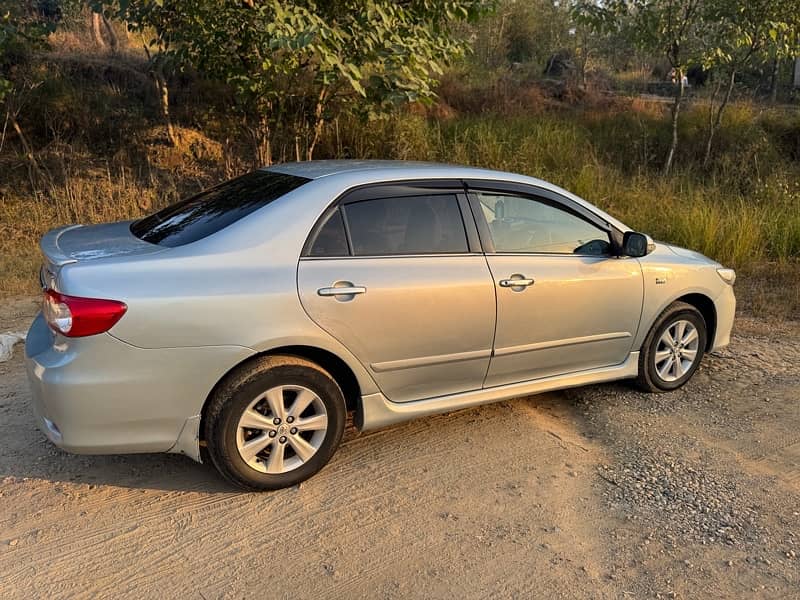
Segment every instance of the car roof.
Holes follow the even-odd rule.
[[[486,176],[487,172],[496,174],[500,172],[471,167],[432,162],[392,160],[317,160],[313,161],[284,163],[267,167],[266,170],[313,179],[342,174],[351,174],[363,172],[365,176],[365,181],[373,181],[382,175],[375,171],[385,171],[387,176],[392,179],[398,175],[398,170],[412,171],[414,176],[438,178],[446,177],[451,178]]]
[[[313,180],[346,178],[348,185],[356,185],[417,179],[477,179],[512,182],[540,187],[568,197],[596,214],[623,231],[630,230],[626,225],[587,201],[549,182],[536,178],[515,173],[465,166],[431,162],[392,160],[314,160],[315,161],[281,163],[264,168],[265,170],[307,178]]]

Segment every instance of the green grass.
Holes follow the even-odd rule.
[[[661,107],[645,106],[634,101],[624,106],[550,108],[531,114],[499,115],[487,114],[432,118],[404,112],[380,121],[330,124],[316,157],[386,158],[441,161],[519,172],[551,181],[603,208],[633,228],[659,239],[692,248],[736,269],[754,269],[768,261],[781,265],[797,265],[800,251],[800,116],[761,110],[749,104],[734,104],[721,127],[711,169],[701,169],[705,108],[699,103],[688,109],[681,130],[682,146],[674,174],[664,179],[659,173],[670,132]],[[0,188],[0,295],[33,291],[39,258],[36,243],[45,230],[67,222],[89,223],[136,217],[231,174],[231,166],[240,171],[245,160],[232,158],[201,131],[185,129],[186,147],[168,148],[149,133],[130,137],[137,142],[123,140],[111,159],[86,151],[60,150],[57,160],[43,160],[52,178],[37,195],[27,191],[24,178]],[[25,173],[19,161],[14,172]]]
[[[735,106],[719,135],[719,150],[710,171],[700,170],[703,131],[699,122],[704,116],[701,106],[689,113],[683,128],[683,156],[672,176],[665,179],[659,175],[660,160],[668,137],[663,119],[656,115],[617,112],[605,115],[574,112],[545,113],[534,116],[467,116],[443,122],[407,115],[363,129],[352,127],[350,147],[359,148],[362,156],[451,162],[523,173],[556,183],[608,211],[634,229],[649,233],[655,238],[693,248],[729,266],[744,268],[766,260],[793,261],[800,258],[800,166],[796,160],[783,158],[781,150],[761,124],[752,107]]]

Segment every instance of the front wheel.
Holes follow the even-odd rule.
[[[675,302],[668,307],[655,322],[641,348],[639,360],[639,374],[636,381],[639,388],[648,392],[662,392],[674,390],[682,386],[694,375],[703,357],[707,339],[707,328],[703,316],[694,306],[681,302]]]
[[[205,437],[212,462],[222,475],[237,486],[254,491],[278,489],[297,484],[312,476],[328,462],[339,445],[345,425],[346,413],[344,397],[336,381],[318,365],[301,358],[289,356],[268,356],[256,360],[233,373],[215,392],[208,407],[205,420]]]

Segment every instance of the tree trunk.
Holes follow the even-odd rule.
[[[173,147],[177,146],[178,142],[171,119],[170,111],[169,88],[165,77],[160,67],[153,70],[153,74],[156,84],[157,90],[159,94],[160,103],[163,119],[164,117],[168,137]]]
[[[722,86],[722,82],[719,78],[715,77],[715,81],[713,91],[709,99],[708,114],[708,121],[706,137],[707,142],[706,145],[706,156],[710,155],[710,140],[713,135],[712,132],[714,128],[715,108],[715,103]]]
[[[313,137],[307,149],[307,156],[306,160],[313,161],[313,154],[322,132],[325,123],[324,114],[325,102],[327,98],[327,88],[323,87],[320,91],[315,108],[314,118],[315,118]]]
[[[270,166],[272,162],[271,133],[270,123],[268,117],[262,115],[259,119],[257,125],[251,129],[251,133],[254,145],[254,167],[259,168],[263,166]]]
[[[101,27],[102,23],[101,15],[96,12],[91,12],[92,28],[92,33],[94,42],[99,48],[104,49],[106,46],[104,39],[103,39]]]
[[[118,37],[112,26],[110,22],[105,15],[101,15],[102,23],[107,34],[109,39],[109,45],[111,49],[112,53],[117,54],[119,47]]]
[[[29,177],[32,187],[35,191],[43,178],[32,148],[26,138],[14,114],[8,113],[11,124],[18,137],[23,148],[23,152],[26,159]]]
[[[495,51],[499,53],[501,49],[501,45],[503,44],[504,33],[506,22],[508,15],[504,13],[501,17],[499,32],[497,36],[497,42],[495,47]],[[507,54],[503,51],[503,58],[501,62],[507,59]],[[492,61],[491,65],[496,66],[493,61]],[[492,58],[497,58],[496,55]]]
[[[716,112],[714,120],[709,119],[709,126],[703,163],[703,167],[707,169],[711,155],[713,138],[717,129],[719,128],[724,111],[729,101],[735,84],[736,68],[732,68],[730,74],[727,87],[722,101]],[[719,88],[716,89],[711,101],[711,105],[709,109],[709,116],[713,111],[713,102]]]
[[[168,138],[173,147],[177,146],[178,141],[171,121],[170,110],[169,90],[167,80],[164,74],[162,58],[160,54],[153,58],[145,41],[144,36],[142,36],[142,42],[144,51],[150,66],[150,72],[153,77],[158,95],[162,116],[165,122]]]
[[[780,61],[777,57],[773,59],[771,75],[770,86],[770,99],[771,103],[775,103],[777,99],[778,86],[779,82],[779,75]]]
[[[671,111],[672,133],[672,138],[670,147],[663,168],[663,176],[668,176],[671,170],[678,145],[678,128],[680,111],[683,99],[684,93],[683,72],[682,68],[675,69],[677,80],[677,86]]]

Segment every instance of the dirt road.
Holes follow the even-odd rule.
[[[619,383],[519,399],[359,436],[351,427],[331,465],[301,487],[268,494],[241,493],[228,488],[209,467],[175,456],[80,457],[59,452],[34,428],[20,345],[11,361],[0,364],[0,596],[4,598],[60,597],[305,598],[505,597],[588,598],[800,597],[800,326],[739,318],[731,348],[707,359],[694,381],[681,391],[661,396],[642,395]],[[0,332],[24,328],[36,308],[32,300],[8,301],[0,314]]]

